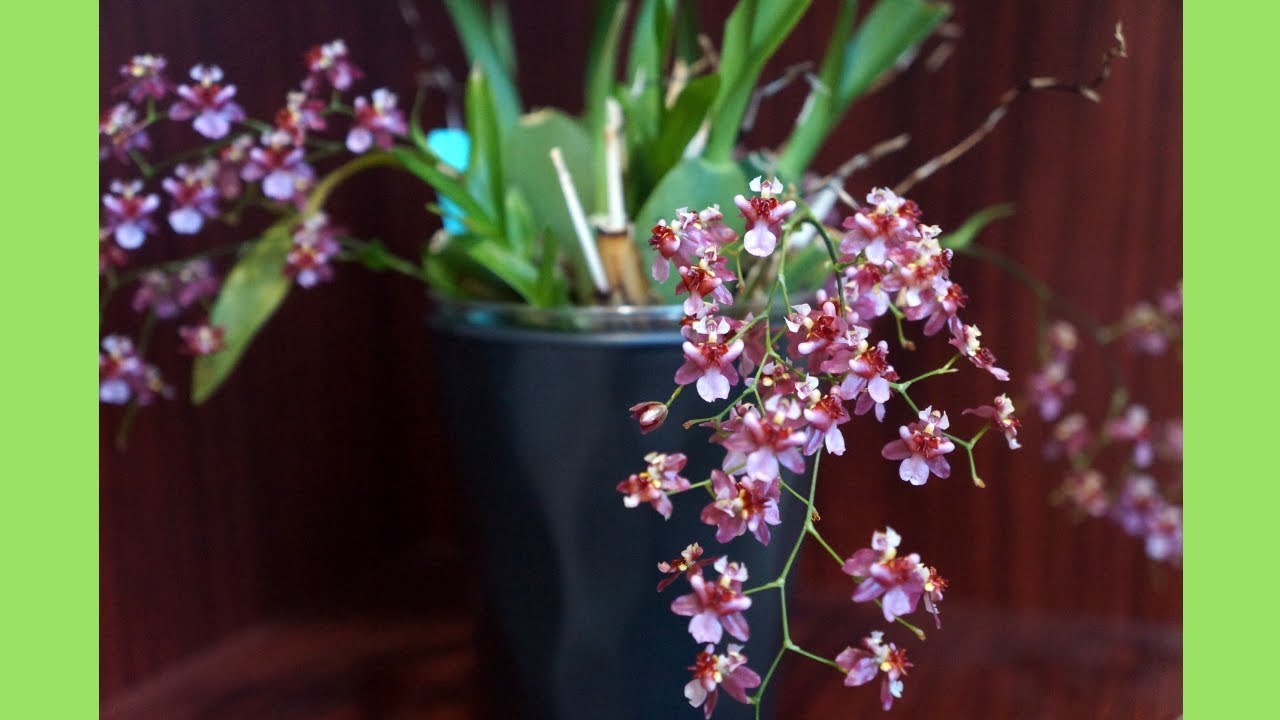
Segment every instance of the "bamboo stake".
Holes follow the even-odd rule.
[[[623,116],[620,104],[612,98],[607,98],[604,131],[604,146],[607,208],[605,215],[599,224],[597,240],[609,285],[616,291],[621,291],[621,297],[613,300],[634,304],[644,303],[648,293],[648,284],[642,273],[641,264],[629,231],[623,188],[623,141],[621,135]]]
[[[593,285],[601,298],[607,298],[610,294],[610,288],[595,241],[591,233],[577,192],[572,178],[565,164],[560,147],[553,147],[550,152],[550,157],[556,171],[564,198],[574,227],[575,235],[584,256]]]

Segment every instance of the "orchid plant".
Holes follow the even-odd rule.
[[[853,102],[902,62],[948,16],[948,6],[923,0],[879,0],[859,21],[853,0],[843,2],[818,69],[787,73],[787,79],[807,78],[811,86],[807,107],[780,151],[742,152],[738,135],[779,83],[758,86],[763,68],[809,7],[810,0],[741,0],[726,19],[719,48],[697,31],[695,4],[669,0],[601,2],[585,67],[585,111],[580,118],[552,108],[525,113],[518,93],[512,25],[504,6],[449,0],[443,3],[472,65],[464,84],[440,66],[425,74],[409,112],[390,88],[359,89],[365,75],[341,39],[317,45],[305,54],[300,81],[268,119],[255,119],[237,102],[237,85],[212,63],[193,64],[185,82],[170,80],[168,59],[142,54],[121,65],[120,100],[103,113],[99,127],[105,187],[99,249],[102,311],[120,292],[133,292],[133,307],[146,318],[139,335],[107,334],[100,357],[103,402],[136,407],[173,391],[144,358],[156,320],[185,319],[177,330],[195,361],[190,397],[202,403],[224,382],[250,341],[293,288],[313,288],[334,278],[336,262],[350,261],[411,276],[446,298],[512,301],[537,306],[665,302],[678,277],[647,278],[641,259],[648,236],[634,231],[677,203],[704,207],[745,187],[749,176],[768,172],[798,179]],[[332,190],[367,168],[400,167],[435,190],[444,228],[425,245],[420,261],[396,256],[380,243],[352,237],[324,209]],[[235,224],[264,210],[273,218],[266,228],[246,233],[244,241],[150,267],[135,267],[130,256],[153,236],[195,236],[214,223]],[[158,158],[150,130],[165,122],[188,124],[203,144]],[[789,248],[794,286],[817,287],[823,250],[797,241]],[[438,90],[456,126],[425,131],[419,121],[431,93]],[[747,258],[740,270],[751,275],[757,300],[773,268]],[[821,198],[808,188],[804,196],[829,208],[846,174],[829,177]],[[421,33],[422,16],[413,12],[409,29]],[[764,248],[772,236],[763,231],[750,236]],[[219,266],[227,254],[235,260],[222,278]]]

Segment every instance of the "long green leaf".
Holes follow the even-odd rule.
[[[592,157],[603,158],[604,148],[605,100],[610,95],[614,85],[622,25],[627,13],[628,2],[613,3],[612,15],[598,47],[591,49],[587,71],[584,123],[591,140]],[[590,177],[574,178],[581,183],[591,183],[590,194],[580,189],[587,196],[583,201],[588,213],[603,209],[606,204],[606,183],[604,162],[600,162],[593,167],[594,172]]]
[[[981,231],[990,223],[1001,218],[1012,216],[1015,212],[1014,204],[1005,203],[987,207],[975,213],[960,226],[951,232],[942,234],[939,239],[939,244],[946,248],[962,249],[970,245]]]
[[[568,283],[562,272],[558,272],[560,254],[554,242],[547,238],[543,238],[538,268],[538,274],[535,286],[535,294],[538,299],[538,304],[544,307],[551,307],[568,304],[569,299]]]
[[[481,4],[473,0],[443,0],[446,6],[470,63],[480,65],[484,69],[492,89],[500,127],[507,128],[514,124],[522,111],[517,89],[511,76],[506,71],[502,52],[495,45],[489,21],[486,17]]]
[[[746,109],[764,66],[810,5],[811,0],[741,0],[732,12],[726,24],[720,66],[722,81],[713,109],[714,120],[705,155],[709,159],[721,161],[730,159]]]
[[[424,249],[423,262],[423,273],[433,290],[443,295],[457,299],[500,301],[517,301],[520,296],[511,289],[507,282],[497,276],[487,267],[470,256],[465,249],[470,235],[451,236],[442,246],[435,246]]]
[[[505,72],[514,80],[517,76],[516,52],[513,29],[509,10],[505,2],[496,2],[492,8],[491,31],[492,42],[498,57]]]
[[[650,177],[661,178],[680,160],[685,149],[708,116],[710,106],[719,89],[720,79],[719,74],[712,74],[692,80],[680,94],[672,108],[664,114],[660,131],[649,152],[644,155]]]
[[[498,226],[489,213],[472,195],[457,172],[427,150],[397,145],[388,150],[398,159],[404,169],[414,174],[430,185],[441,195],[453,201],[464,213],[462,221],[479,233],[485,235],[494,235],[499,234]]]
[[[841,1],[819,72],[819,79],[829,93],[834,93],[842,67],[846,47],[855,25],[857,0],[841,0]]]
[[[496,222],[499,235],[505,237],[505,181],[502,169],[501,142],[493,98],[483,69],[477,64],[468,77],[465,99],[467,130],[471,145],[467,176],[470,193],[489,211]]]
[[[227,378],[258,331],[267,321],[288,293],[293,281],[283,273],[288,252],[292,243],[289,229],[295,218],[291,216],[271,226],[245,253],[227,274],[209,315],[209,324],[223,327],[225,332],[223,349],[214,354],[197,357],[194,364],[192,382],[192,403],[199,405],[206,401]]]
[[[835,92],[836,100],[835,113],[840,114],[858,97],[906,51],[921,41],[950,14],[950,6],[944,3],[925,0],[879,0],[856,31],[846,50],[840,80]]]
[[[625,92],[633,97],[630,104],[632,111],[628,116],[628,133],[636,146],[645,146],[657,134],[662,115],[663,62],[671,29],[670,14],[666,6],[667,0],[642,0],[638,8],[632,33],[632,41],[628,53],[628,68],[624,80]]]
[[[538,232],[534,219],[533,213],[520,189],[514,186],[507,186],[504,200],[506,220],[506,238],[508,247],[514,252],[524,257],[532,257],[533,241]]]
[[[797,176],[807,168],[826,137],[839,122],[851,104],[867,90],[873,82],[891,67],[902,54],[926,38],[930,32],[950,14],[949,5],[927,0],[878,0],[843,48],[838,76],[830,80],[823,78],[830,90],[830,95],[815,95],[812,104],[802,122],[797,123],[780,156],[778,163],[779,172],[788,176]],[[833,54],[828,47],[828,58]],[[824,60],[824,71],[828,69]]]
[[[714,162],[699,158],[688,158],[683,160],[664,176],[642,206],[635,218],[635,240],[642,258],[651,258],[653,251],[647,244],[649,229],[663,219],[673,220],[675,210],[682,207],[700,209],[718,203],[723,209],[735,195],[746,192],[748,181],[739,166],[730,162]],[[670,298],[674,288],[675,278],[674,272],[665,284],[660,285],[660,296]]]
[[[829,133],[835,120],[832,111],[849,40],[854,30],[857,4],[857,0],[842,0],[832,30],[819,72],[820,87],[811,88],[803,110],[803,117],[797,117],[791,136],[785,144],[783,153],[777,162],[776,171],[785,177],[798,177],[807,167],[819,145]]]
[[[698,29],[697,6],[696,0],[673,0],[671,11],[673,17],[672,22],[672,57],[683,59],[688,65],[693,63],[701,56],[702,51],[698,43]]]
[[[471,258],[497,276],[531,305],[540,305],[537,290],[538,271],[527,259],[512,253],[498,243],[489,239],[464,237],[457,238],[463,251]]]

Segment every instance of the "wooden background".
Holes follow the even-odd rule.
[[[392,558],[412,554],[431,570],[419,580],[440,608],[464,605],[470,583],[451,484],[450,417],[461,409],[441,406],[435,387],[448,378],[433,360],[423,289],[406,280],[342,266],[337,283],[293,293],[220,393],[199,410],[178,399],[142,411],[123,454],[110,443],[122,414],[108,407],[101,413],[101,696],[108,699],[195,651],[261,620],[313,606]],[[1116,20],[1123,19],[1131,57],[1117,63],[1099,106],[1062,93],[1026,97],[984,145],[912,192],[930,221],[952,229],[979,207],[1015,202],[1018,216],[994,225],[980,241],[1010,254],[1096,316],[1113,321],[1122,307],[1171,287],[1181,276],[1181,5],[1171,2],[1105,0],[1059,3],[983,0],[958,4],[953,19],[965,31],[947,65],[932,75],[916,67],[893,87],[859,102],[815,165],[824,172],[873,143],[907,130],[911,146],[850,183],[856,195],[872,184],[890,184],[979,124],[1004,90],[1031,75],[1092,78]],[[984,445],[977,461],[989,487],[974,489],[962,473],[919,489],[903,485],[877,452],[894,428],[854,422],[849,454],[825,466],[819,500],[828,536],[845,553],[866,543],[872,530],[889,523],[954,582],[947,602],[989,609],[1176,625],[1181,618],[1181,573],[1146,561],[1140,545],[1108,522],[1076,522],[1046,501],[1061,472],[1036,454],[1041,429],[1028,412],[1023,450],[1009,454],[998,441]],[[386,84],[408,102],[420,62],[395,2],[318,4],[301,0],[142,3],[135,0],[104,0],[100,5],[103,108],[118,66],[136,51],[164,54],[176,79],[194,62],[218,62],[252,116],[267,117],[301,76],[300,54],[317,42],[343,36],[367,77],[361,91]],[[512,1],[525,105],[581,108],[580,78],[589,20],[576,3]],[[430,195],[392,172],[374,173],[336,198],[331,210],[351,229],[413,256],[436,224],[420,209]],[[973,298],[967,314],[1018,380],[1034,370],[1032,298],[992,269],[961,258],[952,272]],[[1160,418],[1181,413],[1181,368],[1169,357],[1150,361],[1120,350],[1120,361],[1133,390]],[[764,76],[821,53],[835,3],[818,2]],[[754,138],[765,144],[782,139],[802,96],[799,90],[782,94],[762,111]],[[437,2],[417,3],[441,59],[462,76],[461,55]],[[177,356],[174,326],[163,325],[151,352],[185,397],[189,361]],[[814,593],[847,594],[847,578],[810,552],[800,570]],[[1090,349],[1080,363],[1081,404],[1096,411],[1106,399],[1098,351]],[[1004,388],[966,372],[958,398],[922,395],[957,410]],[[198,245],[166,237],[150,239],[144,261]],[[107,317],[109,330],[127,330],[134,321],[122,296]],[[728,2],[704,2],[704,26],[716,37]]]

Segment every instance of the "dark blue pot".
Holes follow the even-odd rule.
[[[671,600],[690,591],[683,579],[657,594],[657,561],[673,559],[689,542],[698,541],[709,552],[745,562],[751,575],[749,586],[775,578],[799,527],[798,504],[784,501],[784,521],[767,549],[748,534],[723,547],[698,517],[709,496],[700,489],[674,498],[675,513],[668,522],[647,506],[626,509],[615,485],[644,467],[643,456],[649,451],[684,452],[690,459],[684,475],[697,482],[723,459],[723,448],[708,443],[706,429],[682,430],[682,419],[714,413],[690,387],[675,404],[665,427],[642,436],[627,409],[640,401],[666,399],[673,388],[673,374],[682,361],[677,308],[588,309],[542,312],[523,307],[440,303],[433,317],[461,478],[480,548],[475,566],[484,568],[479,685],[488,688],[491,716],[563,720],[651,720],[701,717],[682,696],[699,646],[687,632],[688,619],[670,613]],[[782,641],[777,591],[756,594],[747,616],[752,636],[742,651],[762,676]],[[723,720],[754,717],[754,710],[721,694],[714,716]]]

